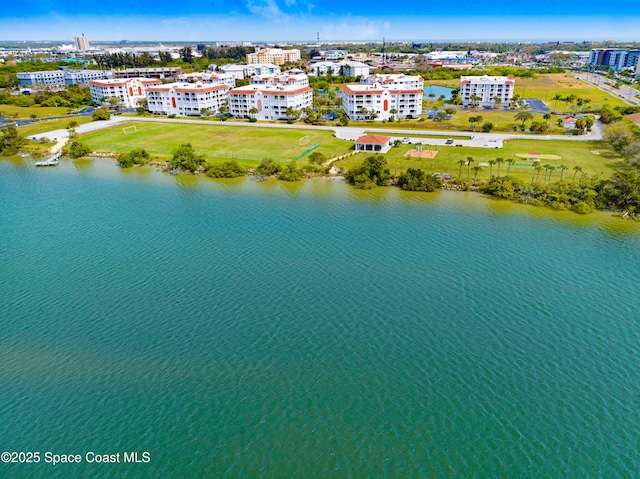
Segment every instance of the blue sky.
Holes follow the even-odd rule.
[[[261,41],[314,41],[318,31],[322,40],[379,40],[385,37],[389,40],[435,41],[446,40],[640,40],[640,3],[636,0],[622,0],[611,4],[594,0],[554,2],[460,0],[448,2],[428,2],[413,0],[346,1],[334,0],[251,0],[235,1],[213,0],[136,0],[91,2],[84,0],[34,0],[30,2],[5,2],[0,11],[0,40],[71,40],[73,36],[83,33],[92,41],[105,40],[146,40],[219,41],[230,40]]]

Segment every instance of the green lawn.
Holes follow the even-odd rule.
[[[190,143],[197,152],[206,154],[210,160],[228,161],[230,155],[234,155],[239,162],[248,166],[255,166],[264,158],[269,157],[281,162],[287,161],[316,143],[321,143],[316,150],[330,158],[347,153],[354,143],[334,138],[332,131],[302,130],[224,126],[217,123],[210,125],[155,123],[144,124],[136,123],[137,132],[125,135],[122,130],[123,126],[82,135],[81,140],[97,151],[125,152],[135,148],[144,148],[157,160],[168,160],[171,156],[172,152],[179,144]],[[308,141],[300,141],[304,136],[308,137]],[[305,164],[304,157],[299,163]]]
[[[544,74],[534,78],[515,78],[515,93],[527,98],[536,98],[546,101],[552,113],[554,109],[554,103],[551,99],[557,94],[563,96],[567,96],[571,94],[587,99],[591,100],[591,107],[596,104],[602,106],[607,104],[612,107],[625,105],[622,101],[595,87],[579,80],[568,74]],[[425,81],[425,86],[432,85],[438,85],[453,88],[459,88],[460,84],[460,80],[434,80],[432,81]],[[556,106],[557,112],[560,113],[564,112],[566,106],[564,102],[559,101]]]
[[[392,173],[400,173],[408,168],[419,168],[428,172],[447,172],[457,179],[460,167],[457,162],[472,157],[474,161],[471,166],[475,166],[500,157],[504,159],[515,159],[516,163],[511,168],[510,174],[527,181],[531,180],[533,162],[515,156],[515,154],[533,151],[561,156],[562,160],[542,160],[540,164],[549,164],[557,167],[564,164],[568,169],[564,174],[565,179],[573,175],[573,167],[580,165],[586,174],[602,174],[607,178],[613,171],[615,166],[625,163],[620,157],[610,150],[607,144],[601,141],[585,142],[574,142],[558,140],[548,141],[522,140],[509,140],[504,142],[504,148],[498,149],[463,147],[431,147],[439,152],[434,159],[425,159],[409,158],[402,156],[413,146],[405,145],[392,148],[385,156]],[[361,153],[336,162],[336,166],[347,170],[361,163],[370,154]],[[485,166],[478,174],[478,181],[485,181],[489,179],[489,166]],[[507,163],[501,165],[501,176],[507,173]],[[467,166],[462,167],[462,178],[467,179]],[[559,170],[553,173],[555,179],[559,179],[560,174]],[[493,175],[497,175],[497,165],[493,166]],[[593,150],[600,153],[594,155]],[[475,174],[471,170],[471,178]]]
[[[42,107],[39,105],[34,105],[27,107],[23,107],[7,104],[0,104],[0,112],[2,112],[2,116],[14,118],[30,118],[32,114],[39,118],[45,118],[63,116],[67,115],[68,111],[75,111],[78,109],[72,109],[65,107]]]
[[[81,116],[83,117],[72,117],[56,120],[45,120],[28,125],[19,127],[18,129],[22,135],[28,137],[35,134],[61,129],[65,129],[70,121],[76,121],[79,125],[91,122],[91,117]]]
[[[384,128],[414,130],[439,130],[443,131],[442,136],[447,137],[446,131],[459,131],[474,132],[469,119],[472,116],[482,116],[482,121],[475,126],[475,132],[481,132],[481,126],[486,122],[493,123],[494,127],[491,132],[498,133],[503,133],[514,132],[516,127],[522,124],[515,120],[516,113],[497,110],[479,110],[475,111],[469,110],[459,110],[453,114],[451,120],[441,121],[435,121],[427,118],[425,121],[411,120],[403,120],[399,122],[383,122],[379,121],[369,122],[350,122],[348,126],[359,126],[367,128]],[[557,124],[557,120],[563,116],[558,115],[552,115],[552,117],[548,122],[551,128],[546,134],[552,134],[561,135],[567,131]],[[525,122],[527,127],[534,121],[544,122],[543,115],[535,114],[531,121]]]

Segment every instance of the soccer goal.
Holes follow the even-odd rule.
[[[310,141],[309,137],[306,135],[301,138],[300,137],[299,144],[300,146],[307,145]]]
[[[121,130],[123,130],[123,134],[126,135],[128,134],[137,132],[137,128],[136,125],[133,125],[125,127]]]

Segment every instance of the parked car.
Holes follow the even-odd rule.
[[[446,145],[450,145],[454,143],[454,140],[450,138],[448,139],[447,139],[445,143]]]
[[[406,144],[410,144],[411,142],[409,138],[406,137],[402,139],[402,143]]]

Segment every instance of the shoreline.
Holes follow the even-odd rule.
[[[442,187],[433,192],[404,190],[396,185],[380,186],[369,189],[363,189],[347,184],[343,175],[314,175],[304,176],[301,180],[292,182],[280,180],[274,175],[261,179],[256,175],[248,174],[234,178],[212,178],[203,173],[192,173],[187,171],[171,174],[158,167],[165,162],[146,165],[138,165],[128,168],[122,168],[114,161],[94,162],[94,160],[114,160],[116,155],[112,153],[95,152],[88,156],[74,159],[66,156],[60,164],[63,168],[73,164],[77,169],[79,163],[91,162],[102,167],[108,166],[111,172],[118,172],[127,176],[141,174],[145,176],[151,173],[165,173],[156,177],[163,178],[173,178],[179,181],[183,186],[187,184],[194,187],[203,180],[210,180],[205,183],[224,185],[260,184],[270,186],[276,185],[289,192],[299,192],[318,180],[335,184],[341,183],[350,194],[356,197],[363,196],[381,198],[391,195],[404,195],[429,202],[441,194],[465,197],[465,203],[478,204],[489,202],[493,205],[502,205],[500,209],[507,210],[515,208],[526,214],[538,212],[535,216],[539,215],[566,219],[593,220],[601,221],[602,219],[623,220],[625,224],[633,225],[640,224],[640,214],[606,209],[596,209],[586,214],[580,214],[569,209],[557,209],[549,206],[532,204],[498,197],[484,193],[479,185],[472,185],[468,188],[458,185],[445,183]],[[27,161],[22,157],[7,157],[9,161],[19,161],[24,163],[25,167],[36,169],[33,165],[34,161]],[[89,166],[83,164],[82,168]]]

